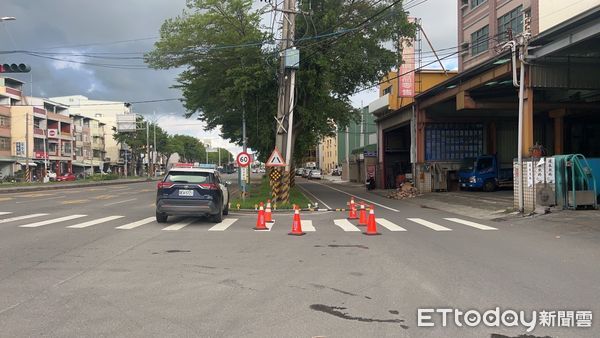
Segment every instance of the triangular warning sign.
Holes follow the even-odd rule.
[[[276,147],[268,159],[265,165],[265,166],[270,167],[274,167],[285,166],[286,164],[283,160],[283,158],[279,152],[277,148]]]

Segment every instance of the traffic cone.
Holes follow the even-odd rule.
[[[254,230],[268,230],[270,229],[266,227],[265,219],[265,215],[263,205],[263,203],[261,202],[259,207],[257,220],[256,227],[255,226]]]
[[[349,214],[348,218],[349,220],[358,219],[355,202],[353,197],[352,196],[349,205]]]
[[[293,218],[292,231],[288,233],[288,235],[292,235],[299,236],[305,235],[305,232],[302,231],[301,224],[299,209],[294,205],[294,214]]]
[[[369,215],[368,219],[366,232],[362,234],[369,235],[381,235],[381,234],[377,232],[377,229],[375,217],[374,210],[373,206],[371,206],[369,211]]]
[[[267,200],[267,204],[265,210],[265,222],[269,223],[273,223],[272,216],[271,204],[270,200],[271,199]]]
[[[359,216],[359,225],[367,225],[367,217],[366,213],[365,206],[364,202],[361,202]]]

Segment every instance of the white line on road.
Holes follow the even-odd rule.
[[[5,215],[10,214],[13,212],[0,212],[0,215]]]
[[[445,218],[446,220],[462,224],[476,228],[483,230],[499,230],[496,228],[477,223],[457,218]]]
[[[268,229],[269,230],[253,230],[259,232],[271,231],[271,230],[275,223],[274,223],[275,220],[272,221],[274,222],[267,222],[265,224]]]
[[[386,228],[391,231],[405,231],[407,230],[383,218],[376,218],[376,222],[382,226]]]
[[[39,213],[37,214],[33,214],[8,218],[0,220],[0,223],[4,223],[21,220],[37,217],[49,215],[45,213]]]
[[[20,227],[30,228],[43,226],[44,225],[52,224],[70,220],[87,216],[88,215],[74,214],[76,215],[71,215],[58,218],[34,223],[27,224],[19,226]]]
[[[305,188],[302,187],[301,184],[298,184],[298,187],[305,192],[312,196],[320,203],[324,205],[327,209],[332,209],[327,204],[310,192]]]
[[[133,198],[131,199],[125,200],[112,203],[106,204],[103,206],[110,206],[118,204],[127,202],[137,200],[137,198]]]
[[[185,219],[177,223],[171,225],[162,229],[162,230],[167,231],[174,231],[179,230],[192,223],[196,220],[194,219]]]
[[[155,221],[155,217],[149,217],[135,222],[116,227],[116,229],[122,229],[127,230],[132,229],[145,224]]]
[[[98,224],[107,222],[124,217],[125,216],[120,216],[116,215],[114,216],[110,216],[82,223],[74,225],[68,226],[65,228],[83,228]]]
[[[360,232],[361,230],[352,224],[352,223],[345,219],[338,219],[334,220],[334,222],[337,226],[343,229],[344,231],[349,232]]]
[[[316,230],[314,226],[313,225],[312,220],[301,220],[301,226],[303,231],[308,232],[315,232]]]
[[[322,185],[335,191],[337,191],[347,195],[350,196],[356,197],[356,198],[370,203],[395,212],[400,212],[399,210],[386,206],[370,200],[361,197],[354,194],[351,194],[342,190],[338,189],[322,183],[312,182],[311,183]]]
[[[221,222],[210,228],[208,231],[223,231],[227,229],[230,226],[238,220],[239,219],[233,218],[226,218]]]
[[[453,230],[434,223],[418,218],[407,218],[408,220],[425,226],[436,231],[451,231]]]

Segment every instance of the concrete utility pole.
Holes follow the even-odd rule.
[[[282,13],[283,17],[282,24],[282,38],[280,52],[281,62],[279,74],[279,88],[277,118],[276,148],[281,151],[285,151],[285,160],[286,164],[285,169],[288,173],[283,175],[284,179],[282,193],[277,199],[285,201],[289,200],[289,172],[293,155],[293,146],[292,142],[293,138],[293,114],[295,78],[295,67],[286,66],[286,51],[291,50],[294,44],[295,30],[295,17],[296,13],[295,6],[295,0],[284,0]]]
[[[150,176],[150,150],[149,145],[150,147],[149,134],[149,123],[150,122],[146,121],[146,130],[147,148],[146,147],[147,155],[147,177],[149,180]]]
[[[29,164],[29,115],[30,114],[26,113],[26,134],[25,138],[26,158],[26,168],[25,170],[26,176],[25,178],[26,182],[31,182],[31,176]]]

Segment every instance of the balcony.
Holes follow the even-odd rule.
[[[42,114],[42,115],[46,115],[46,110],[38,107],[33,107],[33,113]]]
[[[34,127],[33,130],[34,135],[37,136],[45,137],[45,131],[43,129]]]

